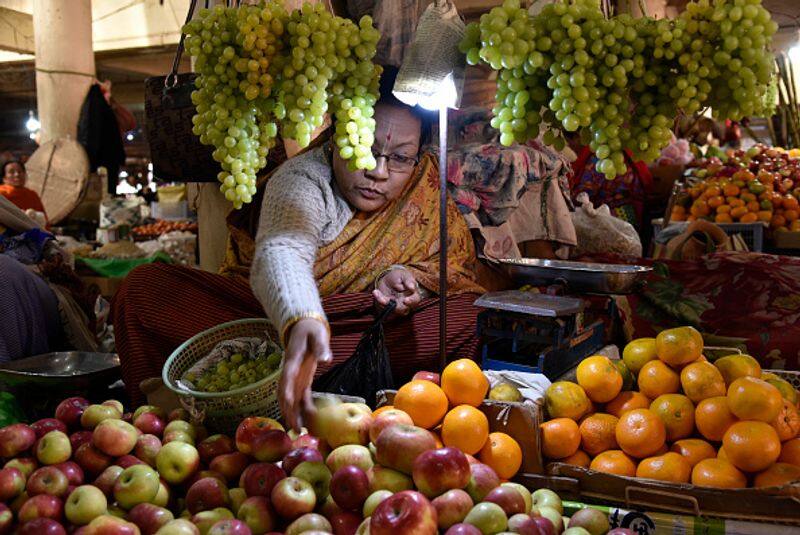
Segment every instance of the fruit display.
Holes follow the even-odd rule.
[[[193,131],[203,144],[214,146],[213,157],[222,167],[218,177],[222,194],[238,208],[251,201],[255,191],[256,173],[266,165],[266,157],[280,129],[283,138],[296,140],[301,147],[309,146],[313,130],[322,125],[327,111],[336,117],[336,143],[340,155],[354,169],[373,169],[376,163],[371,151],[375,125],[373,116],[381,70],[372,61],[380,35],[367,15],[357,23],[332,15],[322,3],[313,5],[308,3],[289,13],[279,0],[262,0],[256,5],[200,9],[196,18],[184,27],[187,52],[195,58],[195,71],[199,74],[192,100],[196,107]]]
[[[191,369],[181,378],[194,390],[205,392],[224,392],[240,388],[259,381],[273,374],[280,366],[282,356],[278,351],[267,354],[258,354],[252,357],[237,353],[222,358],[212,366],[207,367],[203,372],[195,374]]]
[[[196,233],[198,229],[197,223],[186,221],[179,221],[157,220],[157,222],[138,226],[132,228],[131,231],[136,238],[146,238],[151,239],[156,238],[164,234],[175,231],[190,232]]]
[[[672,119],[682,113],[691,115],[709,106],[719,118],[739,119],[769,109],[770,83],[774,81],[774,57],[770,49],[771,39],[779,27],[759,0],[692,0],[676,19],[634,18],[626,13],[606,17],[598,0],[560,0],[545,4],[539,13],[531,16],[518,0],[507,0],[468,26],[461,47],[469,64],[485,63],[498,72],[493,124],[500,132],[502,145],[527,141],[544,132],[543,141],[563,149],[567,133],[578,133],[583,144],[590,146],[600,160],[596,169],[611,179],[626,169],[624,149],[632,151],[635,160],[654,161],[671,140]]]
[[[577,368],[577,382],[560,381],[550,385],[545,397],[548,420],[541,424],[542,450],[547,459],[615,475],[718,488],[780,486],[800,479],[800,414],[798,410],[798,393],[790,383],[774,374],[763,371],[757,360],[748,355],[734,354],[709,362],[703,354],[704,345],[700,333],[689,326],[662,331],[657,337],[634,340],[624,348],[622,362],[616,364],[604,356],[592,356],[582,361]],[[636,388],[623,389],[622,364],[636,379]]]
[[[678,197],[671,216],[671,221],[691,221],[701,218],[720,223],[749,223],[762,222],[779,231],[800,231],[800,159],[781,149],[757,145],[745,151],[737,150],[729,153],[725,162],[715,158],[704,161],[692,174],[695,179],[686,192]]]
[[[443,372],[440,386],[429,380],[440,378],[430,372],[409,383],[397,401],[412,413],[390,406],[372,412],[365,404],[322,402],[310,423],[313,434],[288,432],[275,420],[258,416],[242,419],[233,435],[211,434],[190,422],[184,408],[169,412],[148,404],[126,414],[121,403],[111,400],[95,405],[80,397],[61,401],[53,418],[0,428],[0,534],[41,535],[229,535],[298,534],[375,535],[402,533],[468,535],[506,532],[539,535],[595,535],[608,532],[609,520],[604,513],[580,511],[566,519],[560,496],[546,488],[532,492],[520,484],[503,481],[514,474],[517,464],[508,437],[481,433],[477,441],[468,425],[475,416],[445,412],[460,421],[450,432],[455,441],[472,441],[475,457],[455,447],[441,444],[433,417],[424,421],[433,431],[417,426],[422,409],[435,409],[441,421],[440,396],[423,408],[420,394],[440,391],[457,398],[472,410],[489,387],[465,362],[457,362]]]

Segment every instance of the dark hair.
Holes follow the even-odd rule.
[[[3,176],[7,175],[6,174],[6,170],[7,166],[15,163],[20,165],[24,172],[24,165],[21,160],[14,158],[12,159],[6,160],[2,165],[3,172]]]
[[[392,93],[399,70],[396,66],[388,66],[383,66],[383,72],[380,79],[379,96],[378,103],[401,107],[407,109],[420,120],[421,125],[420,148],[428,141],[431,135],[431,127],[437,117],[436,112],[431,112],[424,109],[419,106],[409,106],[401,101]]]

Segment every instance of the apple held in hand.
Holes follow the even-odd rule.
[[[446,492],[436,498],[431,502],[437,512],[438,526],[439,530],[446,530],[456,524],[463,522],[465,517],[471,510],[474,505],[473,501],[467,493],[460,489],[455,489]]]
[[[310,483],[295,477],[289,477],[279,481],[272,490],[271,496],[271,500],[273,507],[278,514],[282,517],[289,520],[294,519],[306,513],[312,512],[316,504],[317,500],[313,488]]]
[[[140,503],[132,508],[127,515],[127,520],[135,524],[140,530],[142,535],[153,535],[160,529],[174,519],[173,513],[162,507],[149,503]]]
[[[147,465],[143,464],[139,464],[124,469],[115,483],[113,493],[117,503],[121,507],[128,510],[140,503],[149,502],[154,499],[159,489],[160,480],[159,475],[154,469]]]
[[[46,466],[36,470],[27,480],[26,489],[29,496],[34,496],[42,494],[47,494],[61,498],[66,495],[69,484],[67,477],[57,468],[53,466]]]
[[[381,432],[375,445],[377,462],[381,465],[408,474],[412,473],[414,460],[425,451],[436,449],[436,443],[432,434],[426,430],[416,426],[400,425],[395,425],[387,428]]]
[[[130,453],[134,448],[136,444],[138,436],[137,428],[128,423],[118,419],[110,419],[100,422],[94,429],[92,442],[95,447],[104,453],[113,457],[119,457]]]
[[[55,413],[55,417],[61,421],[67,426],[73,428],[79,426],[81,417],[86,408],[89,406],[89,401],[81,397],[70,397],[60,402],[56,408]]]
[[[105,513],[108,505],[105,494],[99,489],[91,485],[84,485],[78,487],[71,492],[65,503],[64,508],[65,516],[70,523],[78,526],[88,524],[95,518]]]
[[[0,429],[0,457],[9,458],[16,457],[30,449],[34,444],[36,440],[36,433],[30,426],[23,424],[13,424]]]
[[[276,526],[278,522],[277,516],[271,506],[268,498],[264,496],[251,496],[244,501],[239,508],[236,516],[240,520],[244,521],[254,533],[265,533],[273,530]]]
[[[254,463],[246,468],[243,472],[239,480],[239,487],[243,488],[248,496],[264,496],[269,497],[273,489],[278,482],[286,477],[286,473],[279,467],[273,464],[267,463]]]
[[[190,513],[195,514],[205,510],[209,510],[220,507],[227,507],[230,502],[228,489],[225,483],[214,477],[206,477],[192,484],[186,495],[186,507]]]
[[[8,502],[14,499],[25,490],[26,482],[26,477],[19,469],[12,467],[8,467],[0,470],[0,502]]]
[[[469,483],[471,475],[470,465],[464,453],[460,449],[446,447],[438,449],[425,451],[418,456],[413,463],[412,474],[414,482],[419,491],[429,498],[433,498],[449,490],[456,489],[463,489]]]
[[[370,527],[370,535],[396,535],[400,533],[413,533],[417,535],[434,535],[438,534],[437,523],[437,514],[432,504],[421,493],[414,491],[402,491],[384,500],[375,510],[371,518]]]
[[[200,462],[199,455],[196,448],[189,444],[182,442],[171,442],[162,446],[156,457],[156,465],[158,472],[164,480],[173,485],[182,483],[188,479],[198,470]]]

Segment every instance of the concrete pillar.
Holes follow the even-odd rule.
[[[92,44],[92,17],[90,0],[34,0],[33,15],[38,115],[41,123],[41,143],[67,136],[75,138],[80,109],[95,75],[95,65]]]

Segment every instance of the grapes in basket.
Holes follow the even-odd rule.
[[[182,376],[181,381],[184,385],[195,391],[217,393],[238,389],[257,382],[273,374],[280,366],[282,355],[279,348],[270,342],[257,339],[245,338],[221,342],[209,354],[194,365]]]

